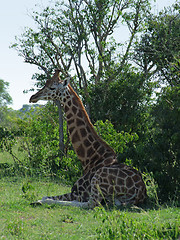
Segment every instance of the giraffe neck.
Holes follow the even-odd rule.
[[[82,164],[85,173],[94,168],[97,169],[103,166],[108,166],[112,164],[117,162],[116,155],[112,148],[101,139],[97,134],[94,128],[80,99],[69,84],[68,87],[64,94],[62,98],[62,102],[64,106],[65,113],[66,115],[68,128],[72,144],[75,151]]]

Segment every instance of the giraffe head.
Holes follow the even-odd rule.
[[[69,78],[65,79],[64,82],[60,79],[59,74],[59,70],[56,70],[52,78],[46,81],[46,82],[45,86],[36,93],[37,94],[32,95],[29,101],[31,103],[35,103],[40,100],[59,100],[62,98],[63,94],[69,83]]]

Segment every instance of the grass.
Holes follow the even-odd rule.
[[[35,179],[15,177],[2,177],[0,181],[0,239],[26,239],[30,240],[51,239],[85,239],[151,239],[178,239],[180,236],[180,212],[178,208],[174,207],[162,207],[158,206],[157,208],[139,208],[135,207],[118,209],[105,209],[101,207],[96,208],[93,210],[85,210],[74,207],[56,206],[47,206],[47,205],[35,207],[30,206],[30,202],[42,198],[42,196],[62,194],[70,191],[70,188],[48,179]]]
[[[8,152],[7,151],[1,152],[0,150],[0,164],[6,163],[10,165],[13,164],[15,163],[13,162],[17,159],[14,159],[12,155]],[[24,161],[23,160],[27,154],[23,151],[19,151],[20,144],[18,141],[12,148],[12,152],[15,157],[18,156],[18,158],[20,161]]]
[[[54,194],[58,192],[64,193],[70,190],[66,187],[57,185],[56,183],[41,181],[32,181],[28,179],[21,179],[15,178],[9,179],[6,178],[1,180],[0,196],[1,200],[0,207],[1,207],[0,220],[1,221],[0,225],[1,239],[86,239],[86,236],[91,236],[91,232],[92,226],[89,225],[89,221],[93,223],[94,222],[92,211],[79,210],[78,208],[62,207],[53,206],[53,207],[44,206],[38,207],[32,207],[29,205],[31,201],[44,195]],[[31,187],[26,191],[22,192],[22,187],[27,185],[28,182]]]
[[[0,152],[0,163],[4,163],[4,159],[6,159],[6,163],[11,164],[14,162],[13,159],[13,157],[7,152]]]

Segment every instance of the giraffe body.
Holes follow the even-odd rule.
[[[47,81],[45,86],[38,92],[30,98],[30,102],[36,102],[39,100],[60,100],[64,107],[65,114],[67,119],[67,124],[72,144],[75,151],[82,164],[83,170],[83,175],[74,185],[70,193],[58,196],[49,197],[45,197],[37,202],[42,203],[78,206],[85,207],[93,207],[103,202],[107,203],[109,202],[117,205],[130,203],[135,204],[142,203],[146,197],[146,188],[141,175],[137,170],[127,165],[118,163],[115,153],[111,147],[99,137],[93,127],[82,103],[78,96],[67,81],[62,83],[59,77],[59,73],[57,70],[52,78],[53,79]]]

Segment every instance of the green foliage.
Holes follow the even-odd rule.
[[[117,76],[116,79],[108,84],[106,82],[96,85],[91,85],[89,91],[89,99],[91,110],[91,117],[94,122],[100,119],[104,121],[107,119],[111,121],[117,130],[122,131],[131,132],[129,131],[140,133],[141,129],[147,114],[147,105],[150,101],[150,97],[152,93],[153,87],[150,83],[146,82],[146,79],[140,74],[126,69],[124,73]]]
[[[59,169],[57,173],[60,178],[62,181],[63,182],[67,184],[71,184],[78,180],[78,179],[82,174],[82,168],[81,164],[76,155],[74,151],[70,148],[67,152],[67,155],[62,157],[60,161],[60,164]]]
[[[87,88],[89,80],[94,82],[95,84],[101,81],[105,72],[108,72],[113,78],[114,72],[114,68],[118,68],[117,72],[121,71],[125,62],[127,61],[132,44],[137,33],[141,31],[143,26],[145,17],[150,10],[150,5],[149,1],[130,0],[104,1],[77,1],[71,0],[66,3],[62,1],[57,2],[49,7],[43,9],[32,11],[32,18],[37,26],[35,30],[31,28],[26,28],[20,37],[16,37],[15,43],[11,47],[17,50],[19,55],[23,57],[26,62],[37,66],[44,72],[33,75],[36,80],[36,85],[42,86],[45,77],[49,76],[55,68],[59,68],[64,78],[71,70],[75,71],[75,77],[78,77],[78,88],[85,91],[85,98],[87,98]],[[124,43],[124,53],[121,48],[122,46],[121,38],[114,39],[113,34],[115,29],[119,31],[118,27],[122,24],[126,25],[130,35],[130,40],[127,46]],[[87,62],[89,68],[87,71]]]
[[[141,40],[139,44],[135,48],[136,50],[134,56],[133,56],[136,60],[138,64],[147,74],[151,75],[158,74],[159,78],[171,86],[175,86],[180,83],[179,79],[180,75],[179,73],[180,67],[179,63],[180,51],[180,40],[179,42],[180,30],[179,26],[180,24],[180,15],[179,17],[180,6],[177,1],[177,3],[167,8],[160,12],[158,16],[152,16],[151,14],[147,20],[147,25],[146,32],[141,36]]]
[[[154,117],[155,115],[154,127],[156,127],[156,132],[154,133],[151,153],[152,159],[151,164],[153,163],[155,169],[154,173],[154,177],[157,181],[160,188],[160,194],[162,198],[166,198],[168,194],[170,199],[176,196],[180,196],[180,174],[179,176],[180,168],[180,150],[179,146],[180,140],[180,87],[174,87],[172,88],[168,87],[164,88],[162,93],[159,97],[157,103],[154,107],[153,112]]]
[[[154,105],[151,112],[151,123],[145,134],[144,138],[139,138],[138,142],[133,145],[129,145],[126,157],[132,159],[134,165],[138,166],[141,170],[151,172],[153,173],[153,177],[158,184],[158,188],[157,190],[159,199],[162,201],[178,201],[180,194],[180,186],[179,184],[180,180],[179,176],[180,168],[180,151],[179,147],[180,137],[180,104],[180,94],[179,87],[165,87],[159,95],[157,101]]]
[[[6,106],[12,103],[12,99],[8,92],[9,83],[4,81],[1,78],[0,80],[0,127],[12,127],[13,121],[13,120],[16,116],[15,111],[14,111]]]
[[[62,154],[59,149],[59,140],[57,112],[57,107],[49,103],[46,107],[37,108],[33,108],[30,112],[26,112],[22,117],[18,119],[18,130],[16,135],[12,135],[12,131],[3,132],[5,137],[1,138],[5,140],[6,151],[13,155],[23,174],[31,175],[37,174],[55,176],[59,178],[64,182],[69,183],[75,182],[82,172],[81,164],[72,148],[72,146],[68,139],[68,135],[65,135],[66,154]],[[131,134],[123,132],[118,133],[110,122],[96,121],[95,127],[98,133],[115,151],[120,156],[127,148],[127,143],[135,141],[139,138],[136,134]],[[13,145],[18,142],[18,151],[25,153],[23,160],[19,160],[13,151]],[[64,124],[64,128],[66,128],[66,124]]]
[[[96,208],[95,217],[101,220],[101,225],[97,227],[96,231],[97,233],[97,239],[104,239],[108,240],[113,239],[125,239],[123,240],[130,239],[177,239],[179,235],[179,228],[178,223],[160,223],[157,218],[156,220],[151,218],[150,214],[148,213],[149,221],[142,223],[138,217],[133,218],[129,218],[129,214],[127,212],[114,210],[110,213],[103,208]],[[142,215],[147,213],[142,211]]]
[[[12,131],[2,127],[0,127],[0,151],[6,151],[10,153],[12,152],[12,148],[16,142],[15,135],[16,134]]]
[[[140,66],[145,77],[153,79],[159,89],[151,109],[151,107],[148,112],[148,117],[144,123],[145,128],[143,128],[144,132],[141,133],[137,132],[139,137],[138,144],[131,146],[127,155],[128,158],[133,158],[133,163],[146,171],[152,172],[154,178],[158,185],[158,196],[161,200],[166,201],[170,200],[177,201],[179,200],[180,192],[179,178],[180,166],[180,156],[179,149],[180,135],[179,137],[180,128],[179,101],[180,103],[179,80],[179,60],[180,52],[179,37],[180,31],[179,24],[180,20],[179,15],[179,4],[177,3],[165,9],[156,16],[151,15],[147,20],[146,32],[141,37],[141,41],[135,48],[135,53],[133,56],[139,66]]]
[[[158,196],[158,185],[156,181],[154,179],[152,171],[151,173],[147,172],[144,172],[142,175],[144,181],[146,186],[147,192],[148,199],[147,197],[146,201],[146,205],[149,207],[153,206],[154,207],[159,207],[160,205],[159,199]]]
[[[7,89],[9,85],[9,83],[4,81],[1,79],[0,80],[0,107],[6,105],[10,104],[11,102],[12,104],[12,99],[8,92],[7,93]]]
[[[99,136],[100,136],[113,148],[117,155],[119,155],[123,153],[127,148],[127,144],[130,142],[137,141],[138,137],[137,134],[134,133],[130,134],[126,132],[117,132],[111,122],[107,120],[104,122],[101,120],[100,120],[95,123],[95,128]]]
[[[16,126],[16,120],[18,117],[18,111],[16,111],[6,106],[1,106],[0,109],[0,127],[2,127],[10,129],[14,129]]]
[[[21,133],[21,145],[20,150],[24,152],[24,150],[28,152],[28,160],[27,158],[28,164],[33,168],[39,168],[44,169],[45,173],[49,169],[55,169],[59,150],[58,147],[58,131],[57,124],[54,118],[55,116],[54,112],[57,113],[57,110],[49,107],[49,112],[44,108],[35,110],[36,112],[33,110],[27,113],[23,118],[18,120],[18,126]],[[54,159],[51,162],[50,159]]]
[[[10,129],[0,128],[0,150],[10,153],[13,158],[12,169],[13,173],[19,172],[19,174],[34,175],[41,175],[54,177],[58,177],[64,182],[71,184],[76,181],[79,176],[81,172],[81,167],[79,162],[72,148],[71,144],[68,144],[68,135],[65,135],[66,147],[66,155],[62,154],[59,148],[59,132],[58,119],[57,106],[48,103],[45,107],[39,107],[33,108],[29,111],[21,115],[21,118],[17,119],[17,126],[14,130]],[[24,153],[23,154],[22,158],[19,157],[20,153]],[[64,126],[65,133],[66,131],[66,123]],[[18,148],[18,152],[14,152],[16,148]]]
[[[28,200],[29,201],[35,201],[35,200],[37,197],[35,189],[32,183],[32,181],[28,180],[29,181],[25,181],[22,187],[23,197],[24,198]]]

